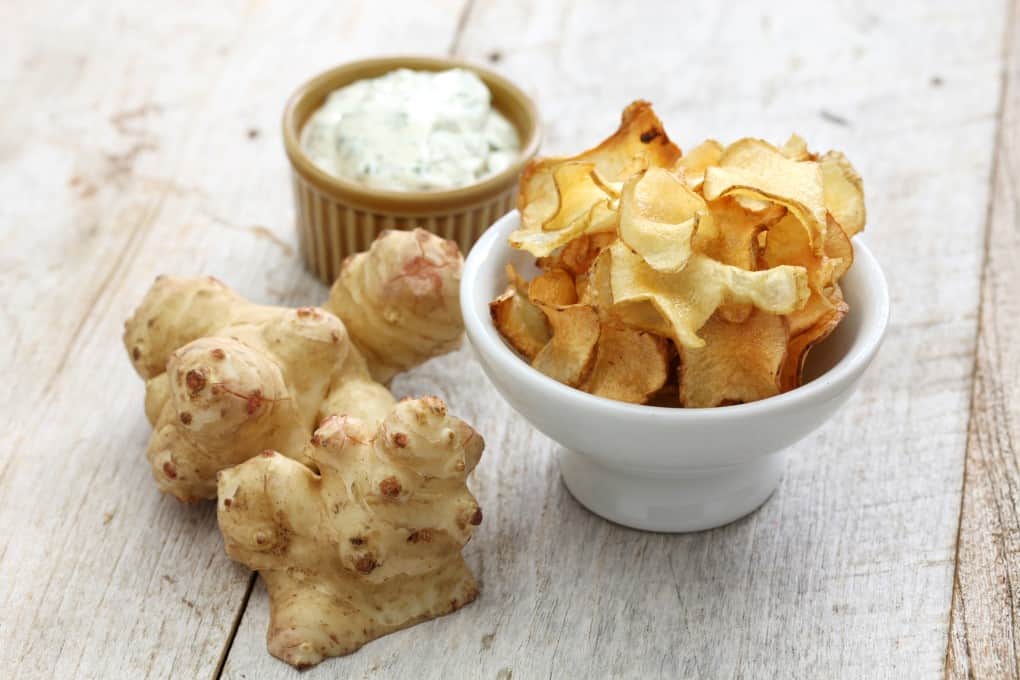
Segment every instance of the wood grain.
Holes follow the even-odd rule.
[[[296,254],[287,170],[277,130],[284,100],[297,83],[332,64],[376,51],[381,34],[406,51],[446,51],[462,2],[447,2],[436,13],[411,2],[384,8],[370,2],[306,5],[237,3],[214,4],[32,2],[0,7],[0,41],[5,45],[2,75],[6,93],[0,136],[0,227],[5,241],[0,253],[0,331],[13,341],[0,356],[5,381],[0,391],[4,438],[0,446],[0,660],[3,677],[211,677],[217,669],[251,581],[250,573],[225,557],[212,506],[184,507],[156,493],[142,453],[150,431],[142,413],[142,385],[120,348],[121,325],[157,273],[216,274],[258,301],[308,304],[322,300],[326,290],[306,273]]]
[[[1020,19],[1015,2],[1007,28],[1005,83],[989,213],[975,377],[968,441],[950,634],[946,662],[948,678],[1000,678],[1020,676],[1020,529],[1020,359],[1020,296],[1020,210],[1020,45]]]
[[[556,3],[476,2],[459,41],[460,55],[489,62],[531,91],[544,114],[547,152],[573,151],[590,145],[613,129],[622,106],[635,97],[651,98],[682,147],[708,136],[762,135],[780,142],[795,129],[821,148],[843,148],[863,172],[869,194],[869,243],[885,266],[893,293],[894,320],[885,347],[850,406],[820,432],[796,446],[782,488],[758,513],[718,530],[680,537],[625,530],[590,515],[572,499],[559,481],[555,444],[531,430],[494,392],[467,353],[435,361],[396,382],[399,393],[439,393],[485,436],[489,445],[472,483],[487,518],[467,551],[484,587],[479,601],[451,616],[377,640],[350,657],[321,664],[300,677],[608,677],[877,678],[932,677],[943,673],[983,248],[983,225],[999,89],[1002,3],[962,8],[953,3],[791,3],[769,8],[753,3]],[[224,668],[225,678],[298,677],[294,671],[262,653],[268,614],[264,593],[257,586]],[[936,27],[952,27],[952,41]]]
[[[308,305],[325,293],[298,260],[286,164],[277,134],[282,102],[298,82],[339,61],[380,52],[454,53],[501,69],[532,93],[545,116],[546,152],[573,151],[604,137],[629,99],[651,98],[680,145],[752,134],[780,141],[796,129],[819,148],[843,148],[865,176],[870,218],[867,238],[889,275],[895,316],[884,349],[851,404],[825,428],[795,447],[782,488],[758,513],[719,530],[684,536],[645,534],[608,524],[579,507],[559,482],[555,444],[534,431],[497,396],[466,349],[397,379],[399,394],[440,394],[487,438],[488,448],[472,483],[486,517],[467,554],[484,587],[480,599],[460,612],[375,641],[353,656],[326,662],[301,677],[767,677],[884,678],[1015,674],[1017,544],[1015,435],[1017,426],[1016,198],[1017,56],[1012,48],[984,285],[981,281],[1007,6],[999,0],[749,3],[563,3],[514,1],[370,2],[83,3],[38,0],[0,4],[0,80],[8,93],[0,120],[0,333],[9,340],[0,356],[0,614],[0,664],[4,677],[297,677],[265,652],[266,595],[247,573],[224,557],[211,506],[184,508],[156,494],[142,453],[149,431],[141,409],[142,387],[119,347],[120,326],[157,273],[214,274],[257,301]],[[961,519],[960,494],[972,394],[966,502]],[[977,382],[973,382],[978,301],[983,294]],[[961,561],[952,595],[958,517]]]

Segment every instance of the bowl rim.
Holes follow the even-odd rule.
[[[837,363],[817,378],[791,391],[749,403],[709,408],[685,408],[632,404],[590,394],[559,382],[531,367],[499,335],[488,312],[488,300],[476,300],[477,280],[483,264],[488,258],[497,257],[498,249],[511,250],[507,240],[510,231],[519,224],[519,212],[511,210],[488,229],[468,254],[462,273],[460,297],[466,332],[475,350],[493,362],[496,370],[514,374],[530,390],[542,390],[561,400],[571,400],[590,409],[598,415],[655,420],[661,424],[667,421],[673,424],[713,421],[725,421],[782,411],[794,410],[808,402],[827,401],[836,398],[860,376],[873,359],[882,343],[889,322],[890,302],[886,278],[875,257],[861,240],[856,239],[854,267],[863,274],[874,291],[874,302],[850,348]]]
[[[288,98],[282,117],[282,129],[285,151],[293,168],[319,190],[364,206],[404,212],[427,211],[448,212],[450,207],[483,202],[513,185],[527,162],[537,153],[542,137],[539,115],[533,100],[509,79],[489,69],[464,60],[444,57],[417,55],[394,55],[353,60],[327,69],[304,81]],[[405,191],[373,188],[329,174],[314,164],[301,148],[300,139],[301,127],[297,123],[297,111],[307,99],[319,96],[360,79],[379,76],[400,68],[434,71],[461,68],[476,73],[491,91],[493,84],[516,101],[531,124],[530,131],[517,130],[522,137],[520,150],[515,161],[498,173],[460,188],[434,191]],[[356,77],[344,82],[343,75],[357,73],[364,69],[378,71],[378,75]]]

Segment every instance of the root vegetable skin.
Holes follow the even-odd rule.
[[[216,497],[216,473],[270,448],[301,462],[310,460],[306,449],[317,423],[328,414],[346,414],[377,425],[395,402],[392,396],[372,375],[388,380],[393,374],[458,346],[463,330],[456,299],[462,261],[454,244],[421,230],[385,233],[368,252],[349,259],[332,292],[328,310],[317,308],[290,309],[252,304],[212,277],[189,279],[160,276],[125,327],[124,343],[135,369],[146,382],[145,413],[155,429],[146,453],[159,488],[185,502]]]
[[[267,585],[272,611],[268,637],[269,652],[296,667],[312,666],[326,657],[350,653],[370,640],[403,627],[456,610],[476,598],[478,586],[460,552],[483,517],[464,480],[478,462],[485,442],[469,425],[447,414],[445,404],[435,397],[402,401],[394,406],[378,426],[348,416],[328,417],[316,431],[309,454],[319,473],[272,450],[220,473],[218,518],[229,556],[259,571]]]
[[[396,374],[407,370],[428,359],[457,349],[462,341],[463,325],[459,305],[459,292],[462,258],[455,244],[436,237],[425,230],[417,229],[410,232],[387,232],[374,242],[368,251],[354,255],[345,261],[325,307],[343,320],[354,344],[366,358],[372,377],[385,384]]]

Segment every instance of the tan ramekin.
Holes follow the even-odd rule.
[[[368,248],[379,233],[387,229],[410,229],[421,227],[457,242],[465,255],[478,237],[497,219],[514,206],[518,176],[524,165],[537,151],[540,140],[540,128],[536,110],[530,99],[515,85],[498,74],[472,64],[445,58],[401,56],[356,61],[329,70],[303,84],[289,99],[283,116],[283,132],[285,149],[291,165],[300,246],[307,266],[326,283],[334,281],[344,257]],[[376,189],[332,176],[314,165],[300,147],[300,131],[306,121],[333,90],[358,80],[379,76],[401,67],[422,70],[442,70],[458,67],[476,72],[490,90],[493,104],[517,129],[521,139],[521,153],[516,162],[500,173],[477,183],[455,190],[406,192]]]

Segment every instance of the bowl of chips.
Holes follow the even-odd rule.
[[[654,531],[694,531],[728,523],[758,508],[777,487],[784,465],[784,450],[820,426],[849,398],[880,346],[889,315],[888,290],[879,264],[856,236],[865,220],[861,179],[841,153],[813,154],[796,135],[780,148],[751,138],[725,146],[711,140],[683,154],[669,139],[648,103],[636,102],[625,111],[619,131],[599,145],[574,157],[535,159],[523,173],[518,208],[498,221],[470,252],[462,277],[461,302],[468,337],[485,372],[506,400],[538,429],[558,442],[561,474],[569,490],[586,508],[623,525]]]

